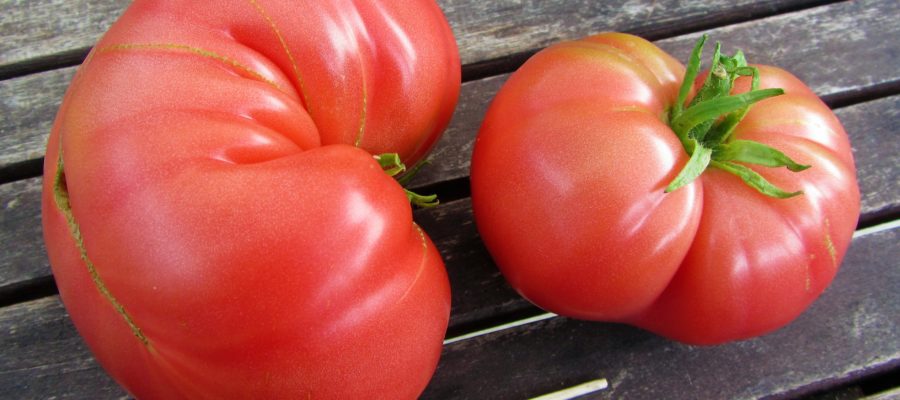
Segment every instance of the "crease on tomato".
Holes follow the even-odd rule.
[[[124,43],[122,44],[109,45],[98,50],[98,53],[104,53],[147,50],[158,50],[181,51],[215,60],[246,74],[255,79],[265,83],[280,91],[284,90],[275,82],[267,78],[258,72],[245,65],[244,65],[233,59],[209,50],[189,45],[174,43]]]
[[[368,104],[367,81],[363,60],[360,55],[359,59],[360,67],[360,73],[362,84],[362,101],[360,118],[359,127],[356,138],[354,142],[354,147],[360,147],[362,141],[364,136],[367,120]]]
[[[80,256],[95,286],[104,298],[108,301],[129,327],[136,338],[149,350],[153,349],[149,340],[125,308],[106,286],[93,262],[88,256],[81,231],[71,208],[69,194],[65,177],[64,165],[61,144],[57,163],[57,168],[53,184],[53,195],[56,208],[63,214],[71,236],[76,246]]]
[[[398,304],[406,298],[415,286],[422,275],[427,264],[426,261],[428,257],[428,244],[423,230],[414,221],[412,224],[416,230],[420,239],[423,253],[422,255],[420,264],[415,277],[402,295],[398,298],[397,302]]]
[[[264,19],[275,35],[284,51],[291,65],[292,71],[296,79],[300,95],[307,112],[311,117],[312,113],[309,100],[302,75],[299,70],[296,60],[290,50],[284,37],[272,18],[264,8],[259,4],[257,0],[248,0],[260,16]]]

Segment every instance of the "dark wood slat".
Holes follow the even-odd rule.
[[[891,38],[900,37],[900,24],[896,23],[894,16],[900,15],[900,2],[871,0],[840,3],[707,31],[712,39],[723,41],[728,49],[742,48],[751,62],[781,66],[801,78],[820,96],[828,97],[847,92],[862,91],[889,82],[900,82],[900,68],[896,68],[896,54],[900,53],[900,42]],[[433,163],[423,170],[412,182],[412,186],[424,186],[433,183],[467,176],[474,139],[490,100],[509,75],[501,75],[464,84],[459,107],[448,129],[436,146],[431,157]],[[698,36],[693,34],[655,42],[681,60],[686,60]],[[711,54],[712,46],[708,46],[707,57]]]
[[[599,2],[588,0],[499,1],[455,0],[438,0],[460,44],[462,60],[466,64],[503,57],[541,47],[558,40],[577,37],[601,30],[631,31],[657,38],[695,29],[813,6],[828,0],[717,0],[698,2],[667,0],[638,5],[625,0]],[[93,0],[89,2],[77,2],[62,0],[34,0],[25,2],[0,2],[0,77],[26,72],[34,59],[51,61],[58,54],[80,54],[87,48],[93,45],[129,4],[130,0]],[[72,62],[70,56],[58,61]]]
[[[535,313],[537,309],[517,294],[506,282],[492,261],[478,234],[473,218],[470,199],[466,199],[445,204],[433,210],[420,210],[415,213],[415,219],[430,236],[442,254],[451,284],[451,317],[448,336],[452,337],[466,332],[484,328],[489,324],[514,318],[522,312]]]
[[[438,2],[447,15],[461,49],[464,64],[470,64],[517,54],[548,46],[556,41],[577,38],[593,33],[611,30],[635,33],[649,38],[656,39],[704,28],[798,9],[824,3],[823,1],[707,1],[660,1],[636,3],[624,0],[605,1],[581,0],[548,1],[544,0],[503,1],[442,0]]]
[[[121,14],[131,1],[127,0],[100,0],[82,1],[60,0],[30,0],[26,1],[0,1],[0,70],[5,75],[15,73],[16,65],[27,68],[29,60],[50,58],[59,53],[70,53],[74,50],[87,48],[93,45],[99,37]]]
[[[437,372],[423,399],[479,399],[489,392],[494,399],[517,399],[538,395],[599,378],[609,379],[610,388],[588,398],[744,399],[769,395],[794,396],[839,384],[866,374],[900,366],[900,299],[896,291],[900,284],[900,273],[896,261],[900,256],[900,228],[856,238],[834,283],[810,309],[789,326],[764,337],[713,347],[697,347],[682,345],[624,325],[595,323],[556,318],[452,344],[446,346]]]
[[[50,274],[49,264],[43,242],[40,214],[41,202],[41,178],[33,178],[27,180],[10,183],[0,186],[0,243],[3,243],[3,251],[0,255],[0,298],[5,289]]]
[[[900,198],[900,139],[900,94],[890,97],[838,110],[837,115],[848,130],[854,152],[858,179],[862,197],[861,201],[864,207],[861,221],[874,220],[883,220],[897,214]],[[878,154],[874,157],[866,156],[868,154]],[[877,135],[873,132],[885,132]]]
[[[52,398],[59,399],[118,399],[126,397],[125,393],[105,372],[96,362],[77,333],[57,295],[0,309],[0,381],[0,393],[11,398],[24,399]]]
[[[900,2],[887,0],[865,0],[844,2],[796,13],[775,16],[762,20],[732,25],[709,31],[710,40],[723,42],[723,51],[729,54],[740,48],[752,63],[776,65],[793,73],[821,96],[828,97],[837,93],[851,91],[858,87],[869,87],[900,80],[900,69],[895,66],[900,46],[894,38],[900,37],[900,27],[895,16],[900,15]],[[680,60],[686,60],[700,33],[658,41],[659,46]],[[712,54],[712,44],[706,47],[706,61]]]
[[[788,327],[764,337],[716,347],[695,347],[678,344],[627,326],[556,318],[447,345],[438,370],[423,399],[516,399],[537,395],[601,377],[609,380],[612,388],[600,393],[600,398],[749,398],[767,394],[800,394],[900,365],[900,327],[896,318],[900,311],[900,299],[896,295],[900,274],[895,261],[900,255],[900,228],[856,238],[833,285],[804,315]],[[118,398],[124,394],[97,366],[72,327],[56,295],[0,309],[0,369],[0,392],[22,394],[23,398],[46,398],[54,395],[72,398]]]
[[[72,67],[0,82],[0,116],[0,150],[0,168],[23,161],[42,157],[53,121],[62,99],[76,68]]]

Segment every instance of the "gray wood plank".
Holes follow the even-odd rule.
[[[823,0],[718,0],[701,2],[674,0],[635,3],[627,0],[603,1],[577,0],[510,0],[485,2],[477,0],[438,0],[459,42],[462,60],[466,64],[497,58],[545,46],[557,40],[582,36],[597,31],[614,30],[635,32],[656,37],[714,24],[720,24],[815,5]],[[0,71],[16,69],[16,64],[28,64],[29,60],[50,58],[61,53],[79,52],[93,45],[129,4],[130,0],[101,0],[79,1],[57,0],[0,1]]]
[[[0,391],[3,395],[18,399],[115,399],[126,398],[125,393],[105,372],[96,362],[75,330],[57,295],[0,309]]]
[[[512,0],[500,1],[442,0],[438,2],[447,15],[460,47],[464,64],[468,64],[516,54],[547,46],[557,41],[577,38],[598,32],[611,30],[635,33],[655,39],[704,27],[713,26],[814,5],[822,1],[702,1],[670,1],[636,2],[624,0],[603,1],[585,0]]]
[[[808,310],[790,325],[767,336],[714,347],[696,347],[679,344],[624,325],[578,321],[559,317],[447,345],[436,374],[422,399],[480,399],[490,392],[493,399],[516,399],[539,395],[599,378],[607,378],[611,388],[584,398],[599,399],[625,398],[630,399],[752,399],[766,396],[794,397],[846,382],[859,376],[900,366],[900,298],[895,290],[900,286],[900,272],[896,261],[900,256],[900,227],[855,238],[833,285]]]
[[[760,20],[731,25],[708,31],[711,41],[721,41],[726,54],[741,48],[751,63],[775,65],[792,72],[821,96],[828,97],[860,87],[871,86],[900,80],[900,69],[895,66],[900,49],[896,39],[900,36],[900,26],[896,19],[900,12],[900,2],[885,0],[866,0],[843,2],[798,13],[779,15]],[[701,32],[658,41],[659,46],[680,60],[686,60]],[[713,51],[711,44],[706,50],[707,61]]]
[[[131,1],[127,0],[98,0],[82,1],[60,0],[13,0],[0,2],[0,69],[7,68],[12,64],[22,63],[35,58],[46,58],[58,53],[87,48],[93,45],[99,37],[119,16]]]
[[[862,90],[886,83],[900,81],[900,68],[896,67],[896,55],[900,53],[900,41],[892,39],[900,36],[900,24],[895,23],[894,16],[900,15],[900,2],[869,0],[839,3],[707,31],[712,40],[723,41],[727,49],[742,48],[751,62],[776,65],[786,69],[798,76],[820,96],[829,97],[843,93]],[[468,176],[473,141],[490,100],[509,75],[501,75],[464,84],[458,109],[444,135],[436,145],[430,158],[433,162],[410,183],[415,187]],[[689,34],[659,41],[655,43],[681,60],[686,60],[699,34]],[[712,47],[707,46],[707,61]]]
[[[55,115],[76,68],[72,67],[4,81],[0,81],[0,150],[0,167],[31,159],[42,157],[45,151],[46,143]]]
[[[50,275],[50,270],[43,242],[40,214],[41,202],[41,178],[33,178],[0,186],[0,243],[3,243],[3,251],[0,255],[0,292],[9,287],[13,287],[33,279]]]
[[[861,220],[882,220],[898,211],[898,199],[900,199],[900,94],[855,106],[838,109],[836,113],[850,136],[857,167],[857,174],[863,208]],[[876,131],[885,132],[881,135],[872,134]],[[867,156],[867,154],[879,154],[874,157]]]

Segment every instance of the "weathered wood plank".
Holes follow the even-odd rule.
[[[885,83],[900,81],[900,68],[896,68],[896,54],[900,53],[900,41],[892,39],[900,36],[900,26],[893,17],[900,14],[900,2],[876,1],[856,1],[835,4],[707,31],[712,39],[723,41],[728,49],[742,48],[751,62],[781,66],[801,78],[820,96],[828,97]],[[464,84],[459,107],[448,129],[438,143],[430,157],[434,161],[412,181],[412,186],[423,186],[433,183],[468,176],[473,141],[490,100],[509,75],[502,75]],[[682,60],[686,60],[699,34],[692,34],[658,41],[658,45]]]
[[[501,1],[445,0],[439,2],[447,15],[461,49],[464,65],[535,50],[561,40],[578,38],[596,32],[613,30],[634,33],[655,39],[694,30],[820,4],[823,1],[702,1],[669,1],[637,2],[625,0],[603,1],[584,0],[552,1],[539,0]]]
[[[33,178],[0,186],[0,241],[3,245],[3,251],[0,255],[0,292],[7,287],[14,286],[30,280],[50,274],[49,264],[43,242],[40,214],[41,202],[41,178]]]
[[[459,42],[462,60],[466,64],[502,57],[544,46],[557,40],[582,36],[592,32],[607,30],[630,31],[656,38],[706,26],[731,22],[820,4],[824,0],[741,0],[737,1],[721,0],[699,2],[679,0],[640,2],[621,0],[599,2],[588,0],[538,0],[520,1],[438,0]],[[64,0],[27,0],[0,2],[0,76],[15,74],[17,69],[27,68],[29,60],[50,58],[61,53],[80,52],[94,44],[129,4],[129,0],[68,1]]]
[[[0,82],[0,144],[0,167],[27,160],[42,157],[53,121],[62,99],[76,68],[72,67]]]
[[[861,203],[864,207],[861,217],[861,221],[874,220],[882,220],[897,213],[900,199],[900,139],[900,94],[851,107],[839,109],[836,113],[849,133],[857,167],[858,182],[861,192]],[[877,131],[884,132],[884,135],[872,134]],[[874,157],[866,156],[869,154],[878,154]]]
[[[755,21],[727,26],[709,31],[711,40],[723,42],[723,51],[730,53],[738,49],[743,50],[749,61],[754,63],[776,65],[793,73],[821,96],[827,97],[856,88],[900,80],[900,69],[895,66],[900,47],[895,38],[900,37],[900,26],[896,19],[900,12],[900,2],[885,0],[863,0],[838,3],[798,13],[785,14]],[[700,33],[696,33],[659,41],[659,46],[680,60],[686,60]],[[712,52],[711,45],[706,48],[707,60]]]
[[[856,238],[833,285],[806,313],[788,327],[764,337],[716,347],[695,347],[678,344],[630,327],[557,318],[447,345],[437,372],[423,399],[515,399],[533,396],[601,377],[609,380],[612,388],[600,393],[600,398],[751,398],[764,395],[808,392],[900,364],[900,327],[895,315],[900,314],[900,300],[895,293],[900,284],[900,272],[895,265],[900,253],[900,227]],[[118,398],[125,395],[97,366],[78,337],[56,295],[0,309],[0,377],[0,392],[22,394],[23,398],[44,398],[55,396],[74,398]]]
[[[599,378],[608,378],[611,387],[589,398],[744,399],[770,395],[795,396],[843,383],[858,376],[900,366],[900,299],[896,291],[900,284],[900,272],[896,261],[900,256],[900,227],[856,238],[834,283],[810,309],[789,326],[764,337],[713,347],[697,347],[682,345],[624,325],[585,322],[562,318],[555,318],[446,346],[437,372],[423,399],[481,399],[487,392],[495,399],[515,399],[538,395]]]
[[[26,399],[52,398],[57,399],[117,399],[125,397],[125,393],[105,372],[96,362],[77,333],[57,295],[0,309],[0,388],[0,392],[11,398]]]
[[[23,64],[33,59],[48,58],[56,54],[90,47],[97,41],[99,36],[120,16],[131,0],[101,0],[81,1],[59,0],[13,0],[0,2],[0,71],[7,70],[16,64]]]

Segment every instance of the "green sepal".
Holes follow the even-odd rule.
[[[407,173],[397,179],[398,175],[408,170],[397,153],[385,153],[372,156],[379,164],[385,173],[390,176],[395,178],[401,186],[405,186],[427,161],[423,160],[419,162]],[[421,195],[409,190],[404,187],[405,194],[412,205],[425,208],[437,206],[439,202],[436,195]]]
[[[398,153],[383,153],[385,154],[375,155],[373,157],[379,164],[386,174],[392,177],[394,177],[406,171],[406,166],[401,160]]]
[[[703,47],[708,36],[705,33],[698,41],[692,52],[687,65],[685,75],[681,85],[677,99],[671,111],[671,119],[675,119],[681,115],[688,95],[699,72]]]
[[[672,192],[692,182],[705,171],[711,160],[712,150],[704,146],[699,142],[693,139],[688,139],[691,141],[692,152],[689,160],[679,173],[665,189],[666,193]]]
[[[687,109],[678,117],[674,119],[671,123],[672,128],[679,137],[685,136],[691,129],[704,122],[709,120],[713,120],[724,114],[743,109],[757,102],[767,98],[783,94],[785,92],[781,89],[774,88],[757,90],[736,95],[733,95],[711,99],[701,103],[696,104]]]
[[[713,158],[718,161],[726,162],[733,161],[741,162],[760,165],[768,167],[785,167],[792,171],[797,172],[802,171],[810,167],[809,165],[804,165],[797,163],[780,151],[762,143],[748,140],[732,140],[734,141],[717,146],[714,150]]]
[[[722,143],[727,141],[738,124],[746,115],[749,110],[749,106],[728,114],[723,118],[721,122],[712,127],[705,137],[706,140],[712,143]],[[750,92],[757,91],[759,84],[759,73],[756,67],[746,66],[746,61],[738,61],[745,65],[735,70],[734,81],[738,75],[751,76],[751,85]],[[742,54],[738,52],[735,57],[743,58]]]
[[[722,170],[732,174],[742,179],[745,183],[764,195],[775,198],[784,199],[803,194],[803,191],[787,192],[781,189],[769,182],[763,177],[748,167],[730,162],[711,161],[711,166]]]
[[[411,204],[419,207],[426,208],[434,207],[440,204],[438,199],[436,194],[429,195],[420,195],[407,189],[404,189],[407,197]]]

